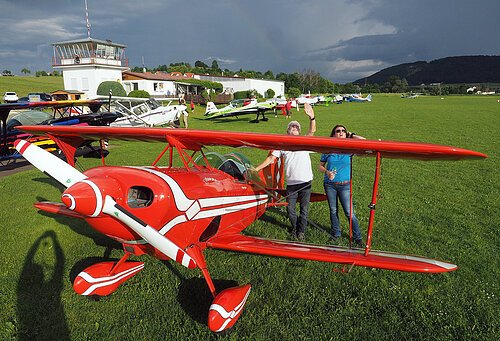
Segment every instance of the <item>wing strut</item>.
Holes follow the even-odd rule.
[[[381,153],[377,151],[376,156],[376,162],[374,182],[373,187],[372,198],[371,202],[369,206],[370,210],[369,222],[367,235],[367,239],[364,256],[367,256],[370,250],[371,244],[371,240],[373,229],[375,213],[376,202],[377,202],[378,187],[380,176],[381,157]]]

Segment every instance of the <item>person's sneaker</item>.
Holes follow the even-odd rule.
[[[305,234],[301,232],[297,235],[298,240],[303,241],[305,238]]]
[[[364,248],[364,245],[361,239],[359,240],[355,240],[354,242],[354,246],[358,247],[359,248]]]

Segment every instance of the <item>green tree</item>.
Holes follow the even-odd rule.
[[[97,90],[97,95],[104,96],[108,96],[110,92],[111,89],[112,92],[112,96],[116,96],[123,97],[127,96],[126,92],[123,87],[121,83],[114,81],[105,81],[101,83],[100,83]]]
[[[29,69],[25,68],[24,67],[21,71],[21,73],[22,73],[26,75],[27,74],[31,74],[31,71]]]
[[[11,75],[11,71],[9,70],[3,70],[2,75],[8,76],[6,75]]]
[[[143,90],[132,90],[128,95],[128,97],[141,98],[150,98],[150,95],[147,91]]]
[[[265,96],[265,97],[269,98],[273,98],[275,95],[275,91],[273,89],[270,88],[266,91]]]
[[[266,71],[263,75],[263,77],[264,79],[273,80],[275,79],[274,76],[273,72],[270,70]]]
[[[217,60],[213,60],[211,66],[212,69],[219,69],[219,66]]]
[[[194,67],[207,68],[208,68],[208,65],[203,62],[199,60],[197,60],[194,65],[196,66]]]
[[[290,88],[289,88],[287,92],[288,96],[289,97],[296,98],[300,96],[301,92],[302,91],[298,88],[294,87]]]
[[[36,77],[44,76],[48,76],[47,72],[42,70],[43,71],[36,71]]]

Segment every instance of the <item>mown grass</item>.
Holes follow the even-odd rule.
[[[346,276],[333,271],[330,264],[276,258],[210,250],[206,252],[209,269],[219,288],[248,283],[253,286],[246,308],[232,331],[222,336],[213,335],[205,325],[210,296],[199,270],[190,271],[174,263],[163,263],[146,256],[140,257],[146,264],[145,269],[108,297],[96,302],[73,293],[70,279],[90,260],[101,257],[119,258],[123,253],[116,244],[94,232],[83,221],[37,213],[30,204],[39,200],[60,200],[60,189],[46,176],[34,169],[0,179],[1,220],[4,231],[0,251],[0,339],[96,339],[103,340],[148,339],[229,339],[233,340],[358,339],[384,340],[391,339],[491,340],[499,337],[499,195],[500,189],[498,149],[499,104],[496,97],[451,96],[404,99],[394,96],[375,95],[373,103],[355,103],[316,108],[318,127],[317,135],[328,135],[334,123],[343,123],[352,131],[371,139],[431,142],[478,150],[489,155],[487,160],[452,162],[429,162],[385,159],[382,163],[382,175],[373,242],[375,248],[448,260],[460,266],[456,272],[436,275],[417,274],[358,268]],[[250,124],[247,116],[220,122],[198,120],[204,110],[198,107],[190,119],[190,128],[202,129],[267,132],[282,133],[286,126],[285,118],[269,115],[268,123]],[[365,234],[373,179],[374,158],[357,157],[354,162],[356,211]],[[112,141],[108,164],[151,164],[163,145]],[[273,208],[244,232],[254,235],[285,239],[288,222],[283,211]],[[307,242],[324,243],[328,240],[329,214],[326,202],[311,205],[310,219],[317,227],[308,227]],[[243,150],[256,164],[267,155],[264,151]],[[321,177],[315,168],[314,190],[322,191]],[[79,164],[83,169],[99,164],[96,160],[83,159]],[[309,122],[302,112],[292,114],[305,127]],[[318,163],[320,155],[313,155],[313,165]],[[345,233],[342,243],[348,245]],[[344,218],[343,231],[347,232]]]
[[[27,95],[32,92],[45,92],[49,93],[55,91],[64,89],[63,77],[45,76],[36,77],[34,76],[17,76],[9,77],[5,76],[0,78],[0,93],[3,100],[3,94],[8,91],[12,91],[16,92],[19,97],[23,97]]]

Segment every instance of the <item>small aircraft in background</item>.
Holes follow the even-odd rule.
[[[52,152],[58,149],[54,141],[47,137],[34,136],[20,131],[17,129],[23,125],[36,125],[40,124],[49,125],[80,125],[82,124],[100,126],[98,125],[108,125],[118,117],[115,113],[107,112],[97,112],[106,101],[99,100],[66,100],[64,101],[22,102],[0,104],[0,114],[2,129],[1,135],[0,162],[9,162],[22,156],[16,152],[13,144],[16,139],[25,139]],[[74,112],[85,112],[84,107],[88,107],[93,113],[70,116]],[[52,108],[52,114],[43,111],[35,110],[37,108]],[[86,146],[91,149],[85,151],[92,152],[91,146]]]
[[[345,96],[345,101],[350,102],[371,102],[372,98],[372,96],[371,94],[367,95],[369,96],[363,97],[359,94],[351,94]]]
[[[412,99],[416,98],[421,95],[419,94],[421,93],[417,93],[409,92],[411,93],[407,93],[401,94],[401,98]]]
[[[208,314],[208,327],[216,333],[232,327],[240,316],[251,291],[250,283],[218,292],[211,278],[203,252],[207,248],[342,264],[348,272],[355,266],[424,273],[440,273],[457,270],[457,265],[427,258],[373,250],[371,244],[382,157],[433,160],[482,159],[487,155],[468,150],[440,145],[405,142],[360,140],[304,136],[173,129],[72,126],[26,126],[21,129],[32,134],[48,134],[60,145],[68,161],[74,165],[74,149],[84,141],[110,139],[152,141],[168,143],[149,167],[108,166],[104,165],[81,172],[53,155],[24,140],[16,140],[15,147],[29,162],[65,187],[60,203],[42,202],[34,204],[39,210],[85,220],[95,230],[123,244],[124,255],[118,262],[106,261],[93,264],[78,274],[73,284],[76,293],[82,295],[105,296],[111,294],[123,283],[144,269],[144,262],[128,261],[128,257],[148,254],[162,260],[172,260],[187,268],[200,270],[213,296],[213,301]],[[322,153],[342,153],[375,156],[375,175],[365,248],[331,246],[262,238],[243,234],[243,230],[264,214],[268,207],[278,204],[274,199],[277,184],[282,183],[282,167],[272,164],[258,175],[243,154],[235,153],[217,159],[205,153],[204,146],[219,146],[259,148],[266,150],[306,150]],[[182,167],[173,167],[173,155],[178,155]],[[166,153],[165,166],[159,163]]]
[[[180,124],[180,115],[187,110],[187,106],[179,104],[172,105],[173,98],[158,99],[152,98],[119,97],[115,96],[110,98],[101,96],[95,98],[106,99],[110,102],[110,109],[119,114],[119,117],[109,125],[120,127],[142,127],[165,126],[178,127]],[[164,100],[169,100],[168,104],[165,106],[160,103]]]
[[[301,96],[297,98],[296,99],[297,104],[302,105],[303,105],[306,103],[313,105],[317,104],[319,100],[320,99],[316,96],[317,97],[307,97],[304,95]]]
[[[257,102],[257,99],[240,99],[231,101],[228,105],[223,108],[217,108],[213,102],[208,102],[206,107],[206,111],[204,115],[204,119],[216,119],[236,116],[236,117],[247,114],[256,114],[256,119],[250,122],[259,123],[259,115],[263,115],[260,120],[265,121],[269,120],[264,115],[265,111],[270,111],[274,109],[277,103],[273,101]]]

